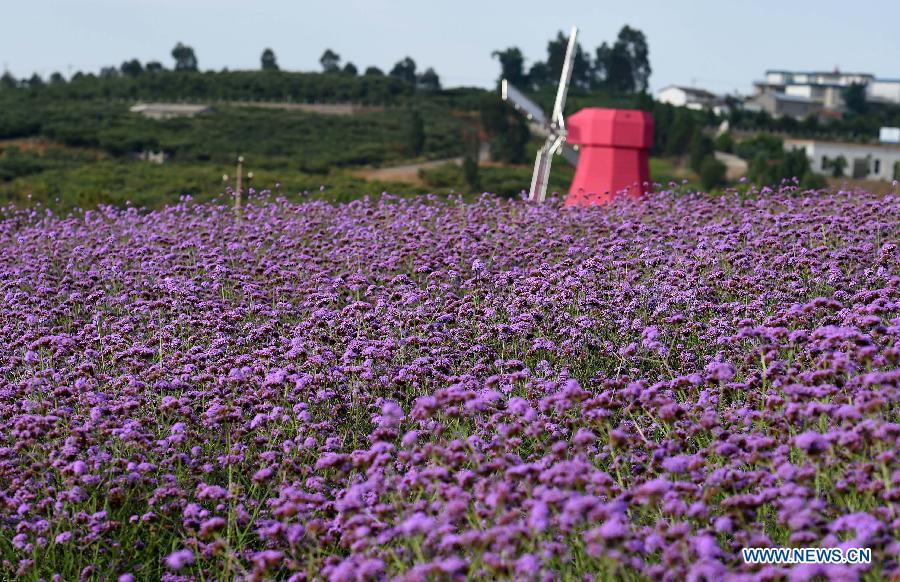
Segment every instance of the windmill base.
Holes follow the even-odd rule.
[[[651,188],[648,166],[648,152],[644,149],[630,149],[600,146],[583,148],[573,181],[564,204],[564,207],[606,204],[619,195],[638,198]]]

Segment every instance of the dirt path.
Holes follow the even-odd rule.
[[[399,182],[419,185],[423,183],[418,171],[432,169],[449,164],[461,165],[463,161],[462,157],[451,158],[414,163],[381,168],[361,169],[353,171],[353,174],[372,180]],[[489,143],[482,142],[479,149],[479,164],[489,162]]]

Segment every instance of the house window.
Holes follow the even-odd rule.
[[[877,175],[880,174],[880,159],[874,159],[873,166],[873,174]]]

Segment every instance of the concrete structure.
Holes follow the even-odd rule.
[[[723,101],[720,97],[710,92],[703,89],[694,88],[674,85],[670,85],[660,90],[657,95],[658,101],[676,106],[685,107],[696,110],[711,109],[718,113],[722,109]]]
[[[881,127],[879,133],[879,141],[882,143],[888,143],[895,144],[900,143],[900,127]]]
[[[151,150],[145,150],[136,156],[139,160],[146,161],[160,165],[166,162],[169,158],[170,154],[164,151],[155,152]]]
[[[821,104],[826,111],[842,111],[844,107],[843,98],[843,91],[854,84],[860,84],[866,87],[867,100],[874,102],[895,103],[900,104],[900,79],[878,79],[871,73],[847,73],[836,70],[832,72],[808,72],[777,70],[768,70],[765,74],[765,80],[755,82],[756,96],[768,93],[778,93],[811,99]]]
[[[874,75],[867,73],[853,73],[841,72],[836,69],[831,72],[812,72],[777,70],[766,70],[765,75],[765,81],[755,83],[782,91],[789,85],[833,85],[845,87],[855,84],[867,85],[875,79]]]
[[[891,180],[900,178],[900,144],[869,144],[798,139],[786,139],[784,145],[787,150],[803,149],[810,160],[810,167],[814,172],[825,175],[831,175],[834,161],[842,156],[846,163],[843,174],[850,178],[880,180]]]
[[[604,204],[620,193],[635,197],[641,196],[650,186],[648,155],[653,144],[654,124],[652,116],[645,111],[586,108],[569,117],[567,142],[579,146],[579,159],[574,178],[565,202],[565,207]]]
[[[742,177],[746,176],[749,166],[747,161],[736,155],[719,151],[714,151],[714,158],[725,165],[726,169],[726,179],[730,181],[736,181]]]
[[[785,93],[770,91],[766,91],[747,99],[744,104],[745,111],[764,111],[777,118],[784,116],[802,119],[810,115],[822,116],[825,107],[818,101],[809,97],[798,95],[789,95]]]
[[[867,100],[875,102],[882,102],[900,104],[900,79],[876,79],[867,85]]]
[[[208,112],[211,108],[207,105],[195,104],[165,103],[138,103],[130,108],[131,112],[140,114],[148,118],[159,120],[182,117],[192,117],[198,114]]]

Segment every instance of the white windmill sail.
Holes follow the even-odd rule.
[[[561,152],[567,161],[575,165],[578,160],[578,151],[565,143],[567,133],[564,118],[564,109],[574,61],[577,32],[577,27],[573,26],[568,42],[559,85],[551,117],[547,119],[540,107],[528,98],[505,79],[501,82],[501,97],[508,102],[518,111],[526,116],[537,133],[546,136],[546,141],[537,153],[529,196],[529,200],[544,202],[553,154]]]

